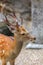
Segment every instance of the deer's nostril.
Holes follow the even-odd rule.
[[[24,33],[21,35],[26,35]]]
[[[36,40],[35,36],[34,39],[35,40]]]

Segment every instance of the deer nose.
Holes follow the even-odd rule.
[[[36,37],[34,37],[32,41],[34,44],[36,41]]]
[[[34,40],[36,40],[36,37],[34,37]]]

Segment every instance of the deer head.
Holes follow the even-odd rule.
[[[36,38],[29,33],[28,32],[23,26],[19,26],[17,27],[16,28],[16,34],[18,37],[18,39],[23,41],[23,42],[30,41],[35,42]],[[19,38],[20,38],[21,39],[19,39]]]

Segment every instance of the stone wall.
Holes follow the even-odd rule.
[[[32,0],[32,15],[33,27],[33,34],[35,34],[37,38],[37,42],[39,43],[43,43],[43,0]]]

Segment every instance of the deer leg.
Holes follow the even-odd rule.
[[[10,63],[10,65],[14,65],[14,60],[11,60]]]
[[[4,60],[2,60],[2,65],[6,65],[6,61]]]

